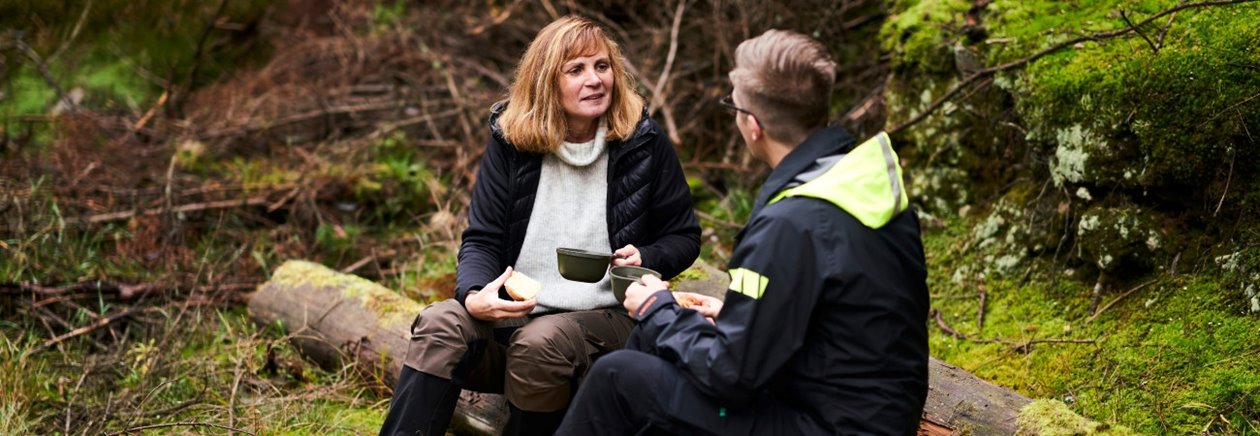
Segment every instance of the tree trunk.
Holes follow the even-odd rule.
[[[411,321],[423,306],[367,279],[336,272],[317,264],[301,261],[289,261],[276,270],[272,278],[251,296],[248,306],[253,319],[264,325],[279,323],[306,355],[325,368],[337,368],[350,364],[391,387],[400,373],[409,338]],[[1016,418],[1023,407],[1032,400],[1010,390],[986,382],[953,365],[930,359],[930,389],[919,433],[928,435],[968,433],[973,434],[1013,434],[1017,431]],[[463,391],[452,423],[458,433],[497,435],[506,422],[507,410],[503,396]],[[721,297],[728,281],[724,273],[707,265],[699,263],[676,281],[675,288]]]

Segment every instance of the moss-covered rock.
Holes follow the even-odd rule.
[[[1015,220],[1051,227],[1064,239],[1050,244],[1066,250],[1032,250],[1033,254],[1068,255],[1067,262],[1088,264],[1121,278],[1139,276],[1177,256],[1192,262],[1223,250],[1211,243],[1227,232],[1244,244],[1260,241],[1260,232],[1246,222],[1238,232],[1235,222],[1260,210],[1260,171],[1260,127],[1260,73],[1260,5],[1247,4],[1189,9],[1140,27],[1141,33],[1075,44],[1018,68],[982,80],[894,138],[906,163],[911,195],[922,210],[934,215],[954,214],[963,207],[991,215],[977,231],[999,226],[1011,243],[995,244],[989,235],[973,234],[972,248],[989,250],[987,271],[1004,270],[1035,247],[1048,245],[1046,231],[1018,231]],[[997,0],[981,7],[970,1],[896,1],[881,34],[883,47],[893,53],[894,74],[886,89],[890,125],[898,125],[922,112],[979,66],[1012,62],[1079,35],[1122,29],[1178,4],[1172,0],[1129,2],[1115,0],[1083,3]],[[1023,203],[1007,194],[1022,189]]]
[[[1036,400],[1026,406],[1021,410],[1017,420],[1020,428],[1016,434],[1022,436],[1053,436],[1096,435],[1133,435],[1138,434],[1125,427],[1109,425],[1092,421],[1075,413],[1065,403],[1055,400]]]

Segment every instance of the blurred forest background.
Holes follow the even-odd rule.
[[[556,17],[575,12],[601,21],[623,45],[653,117],[666,127],[684,163],[704,231],[702,259],[721,268],[767,169],[749,157],[718,100],[728,92],[734,45],[773,27],[797,30],[822,40],[840,65],[831,116],[860,138],[891,131],[924,229],[933,299],[932,355],[1030,397],[1054,400],[1095,421],[1146,434],[1260,434],[1260,171],[1260,4],[1247,0],[908,0],[660,1],[558,0],[0,0],[0,387],[0,434],[89,434],[144,430],[217,433],[375,433],[392,394],[378,373],[317,366],[302,358],[281,328],[252,324],[243,306],[250,293],[287,259],[305,259],[368,278],[422,303],[451,297],[456,251],[492,103],[504,97],[515,62],[537,30]]]

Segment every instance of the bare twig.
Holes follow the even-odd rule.
[[[236,419],[237,394],[244,372],[242,368],[245,358],[238,356],[238,360],[234,370],[234,378],[229,399],[229,403],[228,407],[229,415],[228,427],[234,427]],[[234,434],[236,430],[229,430],[229,435]]]
[[[70,293],[83,292],[93,295],[100,293],[116,294],[124,301],[156,291],[167,289],[190,289],[194,292],[200,293],[211,292],[229,292],[253,289],[257,287],[258,283],[230,283],[211,285],[187,286],[152,283],[133,285],[125,285],[96,281],[94,282],[83,282],[58,286],[45,286],[29,283],[0,283],[0,295],[7,294],[29,293],[53,298],[62,299],[73,297]],[[38,308],[47,304],[45,299],[38,303],[45,303],[34,307]]]
[[[699,210],[695,210],[696,215],[703,219],[707,220],[724,227],[738,229],[744,227],[737,223],[730,221],[721,219],[717,217]]]
[[[1220,210],[1227,195],[1229,191],[1230,184],[1232,179],[1232,174],[1234,166],[1235,158],[1235,154],[1231,152],[1231,156],[1230,163],[1227,178],[1222,194],[1214,211],[1212,216],[1216,217]]]
[[[169,208],[169,212],[176,213],[198,212],[208,210],[256,206],[263,206],[269,203],[267,197],[256,197],[238,200],[226,200],[182,205]],[[68,224],[91,223],[91,224],[128,219],[138,215],[159,215],[167,211],[160,209],[151,209],[140,212],[132,211],[121,211],[95,215],[79,218],[72,217],[64,220]]]
[[[1093,321],[1101,314],[1120,301],[1137,291],[1157,281],[1158,280],[1153,279],[1138,285],[1122,294],[1104,305],[1088,318],[1086,322],[1089,323]]]
[[[373,249],[373,253],[367,256],[340,270],[340,272],[348,274],[352,273],[367,264],[374,261],[380,257],[389,257],[397,254],[397,250],[393,249],[389,249],[379,253],[377,253]]]
[[[94,2],[93,0],[88,0],[85,5],[71,32],[70,36],[65,40],[55,52],[47,57],[46,61],[51,62],[61,55],[64,51],[68,49],[71,44],[77,37],[81,31]]]
[[[1015,351],[1023,353],[1027,353],[1031,351],[1033,345],[1041,343],[1074,344],[1092,344],[1097,342],[1092,339],[1072,339],[1049,338],[1045,339],[1034,339],[1020,343],[998,339],[992,341],[1013,346]]]
[[[877,86],[858,104],[846,112],[842,119],[846,122],[853,123],[861,119],[872,109],[883,100],[883,92],[885,88],[885,84],[881,82],[879,86]]]
[[[1256,2],[1258,0],[1222,0],[1195,3],[1181,4],[1152,15],[1133,26],[1081,36],[1060,42],[1024,58],[1000,65],[982,69],[969,76],[951,88],[945,94],[938,98],[921,111],[906,121],[888,130],[891,135],[920,122],[938,109],[964,89],[968,87],[985,77],[993,75],[999,72],[1020,68],[1045,56],[1076,44],[1087,41],[1099,41],[1129,34],[1139,27],[1159,18],[1187,9],[1199,8]]]
[[[670,43],[664,66],[653,90],[653,97],[649,109],[649,113],[654,113],[656,109],[665,104],[665,100],[662,96],[666,84],[669,80],[669,76],[677,53],[678,43],[678,35],[686,5],[686,0],[679,0],[674,16],[670,31]]]
[[[1163,28],[1162,28],[1157,40],[1156,47],[1162,48],[1165,38],[1175,19],[1176,15],[1175,13],[1169,15],[1169,19]]]
[[[541,0],[541,2],[549,16],[550,16],[551,20],[555,20],[561,18],[554,6],[550,0]]]
[[[385,101],[353,105],[332,107],[300,113],[269,121],[206,132],[198,136],[204,140],[233,136],[245,135],[265,130],[272,129],[300,122],[337,115],[357,115],[361,113],[395,109],[401,106],[401,101]]]
[[[948,334],[958,339],[966,339],[966,335],[959,332],[950,327],[943,319],[941,311],[936,309],[932,309],[933,315],[938,326],[942,330]]]
[[[62,342],[66,340],[92,332],[104,327],[116,320],[140,312],[151,312],[157,308],[152,307],[145,308],[132,308],[115,313],[105,317],[100,318],[96,321],[86,326],[81,327],[62,335],[47,340],[39,346],[31,349],[31,352],[37,352]]]
[[[1124,10],[1120,10],[1120,15],[1124,22],[1129,25],[1133,32],[1138,34],[1144,40],[1145,40],[1155,54],[1158,54],[1159,48],[1154,41],[1153,41],[1142,32],[1141,32],[1139,28],[1132,23],[1127,14]]]
[[[987,293],[983,284],[977,285],[979,292],[979,304],[977,326],[978,327],[977,331],[982,333],[983,329],[986,311]]]
[[[118,432],[106,434],[109,436],[116,436],[154,429],[176,427],[210,427],[233,432],[238,432],[253,436],[254,434],[247,431],[218,424],[197,422],[177,422],[173,423],[169,423],[153,424],[129,428]]]
[[[20,39],[15,38],[13,42],[14,46],[31,60],[35,65],[36,70],[50,87],[54,90],[57,100],[63,104],[68,110],[72,111],[76,108],[77,103],[73,101],[66,94],[48,68],[45,62],[36,51]]]
[[[48,324],[48,319],[65,329],[72,331],[75,327],[48,309],[43,307],[36,307],[32,306],[32,309],[38,312],[38,318],[45,326],[51,336],[55,337],[56,333]],[[88,340],[100,350],[105,351],[111,349],[93,337]]]
[[[1101,295],[1105,273],[1100,273],[1095,285],[1092,290],[1091,298],[1091,302],[1089,310],[1091,316],[1097,313],[1096,312],[1101,298]]]
[[[156,114],[158,109],[162,107],[167,101],[170,94],[169,90],[164,90],[154,105],[139,119],[137,121],[132,128],[132,132],[136,132],[144,128],[144,127],[152,118]]]
[[[225,10],[228,0],[221,0],[214,14],[207,24],[199,38],[192,57],[193,64],[188,74],[185,84],[185,89],[193,89],[195,78],[200,69],[203,52],[211,31],[215,29],[217,23]],[[177,112],[182,111],[183,103],[185,99],[181,97],[176,100],[175,109]]]

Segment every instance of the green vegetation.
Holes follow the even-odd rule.
[[[267,52],[246,36],[252,26],[256,26],[269,2],[260,0],[225,2],[220,15],[219,2],[138,0],[95,0],[64,5],[54,2],[0,2],[0,31],[6,32],[0,39],[0,82],[4,83],[0,97],[0,115],[6,120],[0,130],[11,135],[22,130],[15,120],[24,115],[42,116],[58,103],[50,79],[63,93],[79,95],[78,106],[97,110],[145,112],[166,88],[187,89],[211,82],[226,71],[258,61]],[[40,64],[47,68],[51,76],[47,78],[38,72]],[[18,48],[23,45],[30,48],[29,52]],[[211,25],[218,18],[220,25]]]
[[[34,327],[6,322],[0,328],[5,340],[0,345],[0,367],[5,388],[0,430],[8,435],[71,427],[74,431],[111,432],[161,422],[200,422],[263,430],[265,434],[370,433],[378,429],[386,400],[372,381],[361,378],[350,366],[334,372],[324,371],[302,359],[287,337],[274,328],[259,329],[246,316],[243,309],[191,309],[158,313],[163,321],[151,331],[121,343],[123,351],[116,359],[100,356],[91,359],[76,352],[62,354],[36,351],[40,343],[24,333]],[[165,431],[204,432],[214,428],[174,427]],[[109,408],[123,413],[101,413]]]
[[[966,220],[954,219],[944,229],[928,232],[926,240],[933,304],[946,324],[967,337],[961,340],[932,325],[931,354],[999,385],[1009,387],[1033,398],[1054,399],[1086,417],[1151,434],[1184,434],[1206,430],[1234,433],[1255,432],[1260,423],[1260,340],[1260,328],[1248,306],[1228,280],[1208,275],[1160,276],[1150,282],[1114,284],[1096,318],[1089,313],[1091,288],[1074,279],[1079,272],[1071,269],[1047,272],[1050,262],[1036,261],[1030,280],[998,274],[958,274],[966,265],[980,263],[989,250],[974,248]],[[978,325],[981,288],[987,294],[983,329]]]

